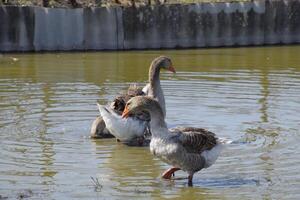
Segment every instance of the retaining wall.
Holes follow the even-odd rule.
[[[291,44],[300,43],[300,0],[280,0],[276,1],[262,1],[225,3],[174,4],[148,7],[132,8],[113,7],[105,8],[86,8],[70,9],[58,8],[24,7],[4,6],[0,7],[0,51],[4,52],[15,51],[90,50],[112,50],[174,48],[186,48],[253,45],[276,44]]]

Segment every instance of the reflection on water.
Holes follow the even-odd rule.
[[[92,53],[28,54],[3,55],[0,59],[0,197],[18,198],[22,194],[38,199],[159,199],[164,198],[187,199],[300,199],[299,189],[300,177],[298,173],[300,165],[299,149],[300,67],[299,46],[286,47],[218,49],[167,51],[144,51]],[[152,59],[161,54],[170,56],[178,73],[174,75],[169,73],[162,73],[162,83],[167,103],[167,121],[170,126],[182,125],[203,127],[215,132],[220,136],[230,138],[236,142],[225,149],[215,165],[196,174],[193,188],[187,188],[186,173],[178,172],[174,180],[168,181],[160,179],[160,173],[169,166],[152,156],[147,148],[128,147],[118,143],[114,139],[92,140],[88,138],[89,130],[93,119],[98,115],[96,101],[106,104],[134,82],[144,85],[147,78],[148,67]],[[97,178],[103,187],[100,191],[96,191],[90,177]]]
[[[269,95],[269,86],[270,84],[268,78],[268,71],[267,71],[263,69],[261,72],[261,84],[262,88],[261,90],[262,96],[259,100],[260,105],[261,103],[261,108],[260,110],[262,114],[261,119],[262,122],[268,122],[268,109],[267,111],[268,105],[268,100],[267,102]]]

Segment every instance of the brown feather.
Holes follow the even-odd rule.
[[[116,97],[113,101],[111,105],[112,109],[114,109],[116,112],[117,113],[121,115],[125,108],[126,103],[133,97],[136,96],[142,96],[146,94],[142,91],[142,88],[140,88],[135,85],[130,85],[130,86],[127,91],[127,94],[123,94]]]
[[[137,96],[144,96],[145,94],[142,89],[143,88],[141,88],[134,84],[135,85],[130,85],[130,86],[127,91],[127,95],[132,96],[130,97]]]
[[[217,139],[214,133],[211,132],[207,130],[201,128],[185,127],[179,127],[177,128],[171,129],[172,132],[179,134],[178,140],[188,152],[193,153],[191,152],[198,153],[202,153],[203,151],[212,149],[217,143]]]

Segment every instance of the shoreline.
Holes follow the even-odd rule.
[[[107,50],[52,50],[32,51],[17,51],[1,52],[0,50],[0,54],[4,55],[17,54],[33,54],[31,53],[40,54],[54,54],[75,53],[98,53],[96,52],[103,53],[109,53],[116,52],[120,53],[127,52],[135,52],[143,51],[147,52],[154,51],[175,51],[196,50],[207,50],[220,49],[224,49],[255,48],[272,48],[289,47],[293,47],[300,46],[300,43],[297,43],[293,44],[275,44],[259,45],[255,45],[235,46],[228,46],[208,47],[194,47],[180,48],[176,48],[146,49],[137,49]]]

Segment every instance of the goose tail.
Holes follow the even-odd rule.
[[[97,102],[98,109],[102,117],[106,115],[111,113],[105,106],[101,105],[98,103]]]
[[[233,142],[233,141],[227,138],[218,138],[218,142],[222,144],[232,144]]]

